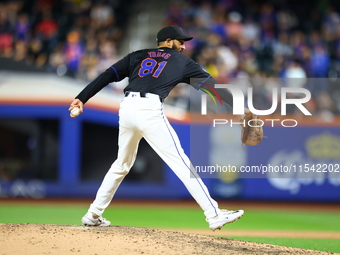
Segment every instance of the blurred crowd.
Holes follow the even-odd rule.
[[[119,22],[123,18],[127,18],[128,1],[110,0],[97,1],[85,0],[66,0],[62,1],[54,0],[8,0],[0,3],[0,57],[11,58],[17,61],[22,61],[29,65],[44,69],[51,72],[56,72],[59,76],[66,75],[87,81],[93,79],[101,72],[117,60],[116,50],[120,45],[123,34],[125,22]]]
[[[256,1],[248,0],[172,0],[166,14],[166,20],[163,25],[177,25],[182,27],[186,33],[194,37],[192,41],[187,42],[184,54],[192,58],[201,65],[221,83],[232,82],[246,92],[248,87],[253,87],[254,106],[258,109],[269,109],[272,101],[272,86],[281,86],[307,88],[312,94],[312,98],[306,106],[311,113],[321,115],[331,119],[333,115],[340,113],[340,86],[337,79],[340,75],[340,2],[328,0],[295,1],[289,0]],[[110,0],[8,0],[0,3],[0,57],[11,58],[61,75],[66,75],[86,81],[92,80],[120,57],[117,53],[122,42],[124,27],[127,23],[129,5],[132,1]],[[188,107],[188,88],[178,85],[166,102]],[[292,108],[289,113],[300,112]]]
[[[253,87],[254,106],[258,109],[269,109],[272,103],[272,86],[306,88],[312,93],[312,99],[306,106],[313,115],[317,114],[331,121],[333,114],[340,114],[340,84],[336,81],[340,74],[340,2],[320,0],[300,1],[278,0],[269,1],[229,0],[201,1],[195,0],[188,1],[174,0],[167,13],[166,25],[179,25],[194,39],[186,43],[186,49],[184,53],[195,60],[201,65],[221,83],[229,82],[239,86],[246,92],[248,87]],[[302,113],[298,109],[292,108],[289,113]],[[180,89],[188,93],[181,87],[175,96],[181,96]],[[291,95],[298,97],[302,95]]]

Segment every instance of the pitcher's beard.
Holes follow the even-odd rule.
[[[172,49],[173,49],[181,53],[183,50],[184,49],[179,48],[174,44],[173,43]]]

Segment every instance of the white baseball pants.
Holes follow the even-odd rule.
[[[145,97],[140,97],[138,92],[132,92],[121,102],[119,113],[119,135],[118,144],[119,146],[117,158],[105,176],[94,201],[91,205],[89,211],[101,216],[104,211],[110,203],[118,187],[133,165],[136,157],[139,140],[143,137],[155,151],[173,171],[184,184],[192,196],[197,202],[203,210],[206,217],[208,218],[216,216],[220,212],[217,202],[211,198],[208,190],[205,185],[195,172],[189,159],[182,148],[178,137],[163,112],[163,105],[160,101],[158,95],[147,93]],[[197,175],[197,178],[192,177]]]

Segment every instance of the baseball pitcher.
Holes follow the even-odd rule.
[[[81,114],[86,102],[109,83],[119,81],[129,76],[129,83],[124,90],[125,96],[120,105],[119,114],[119,146],[117,158],[113,163],[102,182],[95,199],[82,219],[83,224],[89,226],[109,226],[111,222],[102,217],[104,211],[110,203],[121,182],[128,173],[135,161],[138,145],[143,137],[173,171],[183,183],[202,209],[211,230],[221,229],[225,224],[233,222],[243,216],[244,210],[230,211],[220,209],[217,202],[211,197],[207,188],[195,171],[189,159],[182,148],[178,137],[164,113],[163,108],[163,101],[178,83],[188,83],[196,89],[203,88],[209,92],[217,82],[193,60],[181,54],[185,47],[185,42],[193,39],[183,34],[182,28],[175,26],[168,26],[161,29],[157,34],[158,47],[136,51],[129,54],[111,66],[83,89],[71,104],[69,112],[78,107]],[[216,89],[222,100],[232,106],[233,100],[231,93],[224,89]],[[190,84],[190,78],[200,78],[201,82]],[[71,111],[70,116],[74,118],[79,114],[73,115]]]

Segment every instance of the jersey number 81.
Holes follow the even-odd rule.
[[[152,76],[156,78],[158,78],[161,73],[166,65],[168,63],[165,61],[159,63],[155,60],[150,58],[147,58],[142,61],[141,66],[139,70],[138,74],[140,77],[144,77],[152,73]],[[154,70],[157,65],[157,68],[154,72]]]

